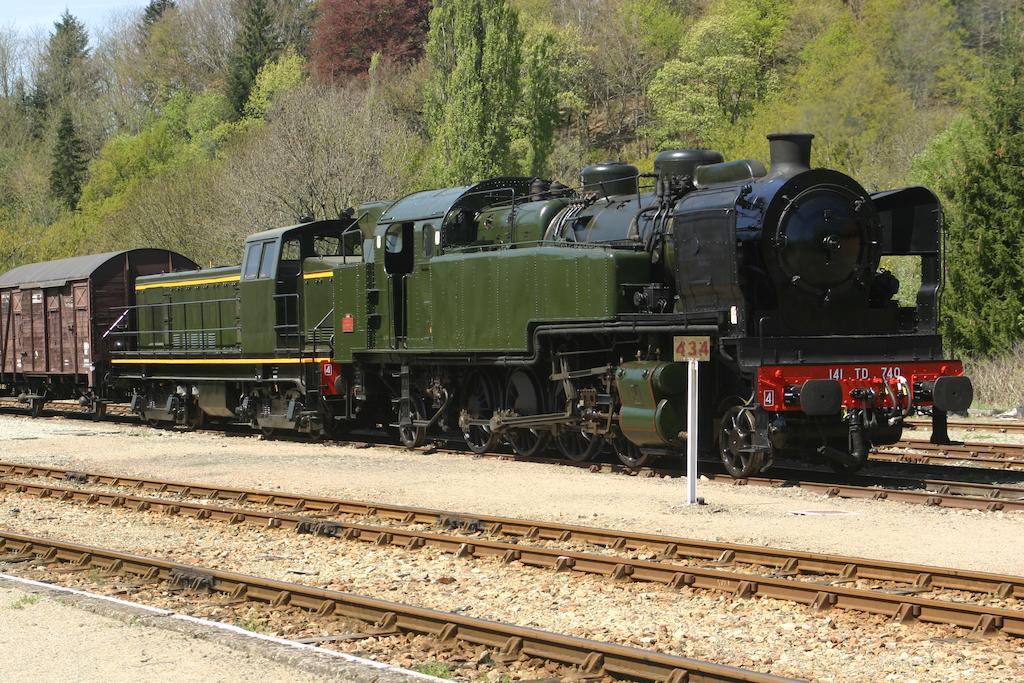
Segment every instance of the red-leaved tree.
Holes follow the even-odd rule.
[[[323,82],[332,82],[366,74],[373,52],[380,52],[383,58],[394,63],[410,63],[422,56],[431,0],[322,0],[314,24],[310,53],[312,73]]]

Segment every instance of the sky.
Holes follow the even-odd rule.
[[[0,27],[13,26],[20,31],[27,31],[39,26],[48,31],[52,30],[53,24],[66,9],[86,24],[90,34],[94,35],[98,27],[103,25],[112,14],[118,14],[143,7],[147,4],[147,0],[0,0]]]

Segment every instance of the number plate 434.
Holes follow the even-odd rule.
[[[693,361],[710,361],[710,356],[711,340],[709,336],[675,336],[673,339],[673,359],[676,362]]]

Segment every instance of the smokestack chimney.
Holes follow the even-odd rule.
[[[811,144],[814,135],[809,133],[774,133],[767,136],[770,147],[770,154],[771,174],[787,173],[796,173],[810,168]]]

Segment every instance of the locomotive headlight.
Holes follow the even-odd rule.
[[[738,307],[734,305],[730,307],[730,323],[735,326],[738,322]]]

